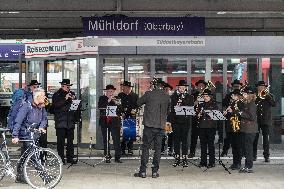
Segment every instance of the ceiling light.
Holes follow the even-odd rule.
[[[15,11],[1,11],[0,14],[19,14],[21,12]]]
[[[216,13],[219,15],[222,15],[227,13],[224,11],[220,11]]]

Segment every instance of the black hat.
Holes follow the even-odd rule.
[[[252,87],[250,86],[248,86],[241,90],[242,93],[246,93],[253,94],[255,93]]]
[[[36,80],[31,80],[30,84],[26,85],[28,86],[37,85],[41,85],[41,83],[40,83]]]
[[[131,84],[131,82],[127,81],[125,81],[121,84],[119,85],[124,86],[133,87]]]
[[[232,87],[234,85],[242,85],[240,86],[244,85],[240,82],[241,81],[236,79],[231,83]]]
[[[102,90],[108,90],[113,89],[111,90],[116,90],[116,89],[113,85],[109,84],[110,85],[107,85],[105,89]]]
[[[169,84],[165,82],[164,82],[163,86],[164,88],[169,87],[172,91],[173,89],[173,87]]]
[[[232,96],[232,94],[237,95],[238,95],[242,96],[241,91],[240,89],[236,89],[232,91],[231,94]]]
[[[201,95],[213,95],[211,91],[212,90],[206,89],[205,89]]]
[[[255,87],[262,86],[268,87],[268,85],[263,81],[258,81],[258,83],[254,85],[257,86]]]
[[[204,84],[206,87],[207,84],[208,83],[203,80],[198,80],[195,84],[195,86],[198,86],[200,84]]]
[[[177,86],[188,86],[187,82],[185,81],[187,80],[180,80]]]
[[[73,84],[70,83],[70,79],[63,79],[62,82],[58,82],[62,85],[72,86]]]

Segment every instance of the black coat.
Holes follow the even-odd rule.
[[[104,95],[99,97],[98,107],[100,111],[100,115],[99,124],[101,126],[108,126],[120,127],[121,125],[121,119],[120,117],[122,112],[122,108],[121,104],[117,104],[114,100],[110,100],[112,101],[108,102],[108,97]],[[118,116],[114,117],[111,117],[111,122],[107,123],[107,121],[106,110],[107,106],[117,106],[117,112],[116,112]],[[120,98],[118,97],[114,97],[118,99]]]
[[[272,120],[271,107],[275,107],[276,103],[272,95],[270,94],[265,97],[265,99],[259,99],[261,98],[257,97],[256,102],[255,102],[257,106],[257,120],[258,124],[263,125],[268,125],[268,126],[272,125]]]
[[[217,121],[211,119],[211,117],[206,113],[204,112],[207,110],[218,110],[218,106],[217,106],[216,102],[215,102],[212,100],[208,101],[210,102],[203,102],[203,103],[199,105],[199,111],[202,111],[201,116],[199,119],[199,128],[216,128],[216,125]]]
[[[241,132],[246,133],[256,133],[258,132],[257,121],[256,110],[256,106],[255,102],[251,102],[249,103],[245,103],[244,102],[243,107],[240,112],[240,117],[241,125],[240,123],[241,129],[240,127]]]
[[[189,93],[184,93],[182,97],[182,94],[179,94],[175,91],[171,96],[171,112],[168,120],[172,123],[188,123],[189,125],[190,118],[191,116],[180,115],[176,115],[175,110],[175,105],[176,107],[180,98],[181,101],[180,106],[193,106],[194,104],[194,98],[193,96],[188,94]]]
[[[125,115],[125,117],[130,117],[134,115],[131,115],[131,110],[133,109],[137,109],[138,107],[137,103],[138,97],[138,95],[133,92],[132,92],[129,94],[128,95],[122,92],[118,94],[118,96],[121,100],[122,108],[122,110]]]
[[[70,129],[74,129],[75,127],[75,123],[77,119],[77,112],[75,111],[69,111],[69,109],[72,103],[72,101],[71,99],[67,99],[66,101],[65,96],[69,93],[60,88],[52,97],[52,105],[54,108],[54,112],[55,128],[58,129],[63,128]],[[70,93],[75,96],[75,93],[73,92]]]

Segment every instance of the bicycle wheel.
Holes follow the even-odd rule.
[[[5,169],[6,163],[6,157],[2,151],[0,151],[0,181],[4,178],[6,171],[6,167]]]
[[[29,154],[24,164],[24,175],[27,182],[32,188],[39,189],[49,189],[54,187],[58,184],[61,179],[62,176],[63,164],[61,159],[56,152],[48,148],[39,148]]]

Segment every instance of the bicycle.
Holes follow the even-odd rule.
[[[25,159],[23,166],[23,175],[25,180],[32,188],[37,189],[50,189],[55,187],[60,181],[62,177],[63,164],[61,159],[56,152],[51,149],[47,148],[43,148],[36,146],[37,142],[34,135],[36,134],[40,135],[41,133],[36,129],[28,128],[31,133],[31,140],[18,140],[21,142],[29,142],[30,144],[27,150],[23,154],[17,162],[17,165],[21,159],[22,161],[24,157]],[[12,165],[7,146],[6,133],[11,129],[0,128],[0,133],[2,134],[3,140],[2,144],[0,146],[0,182],[5,176],[9,176],[16,181],[16,176],[14,167]]]

